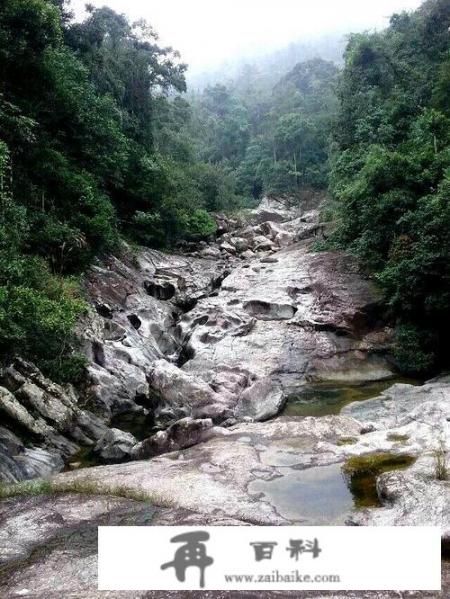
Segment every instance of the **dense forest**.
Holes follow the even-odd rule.
[[[205,89],[203,93],[192,97],[194,135],[199,143],[199,154],[202,159],[231,169],[235,177],[239,197],[258,199],[264,194],[296,193],[301,187],[310,186],[324,189],[327,185],[327,166],[332,117],[337,106],[335,91],[338,70],[335,65],[320,58],[316,58],[298,64],[274,86],[270,86],[249,67],[243,80],[239,78],[233,86],[226,87],[219,84]]]
[[[76,353],[72,330],[84,307],[79,278],[95,257],[107,251],[119,251],[121,239],[161,249],[208,237],[216,228],[210,212],[235,210],[251,205],[265,194],[295,194],[304,188],[330,189],[331,200],[327,210],[337,220],[337,228],[326,247],[342,247],[356,253],[367,271],[375,276],[385,290],[393,320],[397,323],[397,364],[406,373],[424,373],[441,364],[446,351],[450,302],[450,119],[450,6],[447,0],[428,0],[418,12],[393,16],[386,32],[350,36],[343,69],[326,59],[309,57],[275,79],[248,67],[236,79],[194,91],[186,90],[186,66],[176,51],[161,46],[152,27],[142,21],[132,24],[109,8],[89,9],[86,21],[75,23],[65,0],[4,0],[0,7],[0,356],[9,357],[15,352],[28,357],[58,380],[77,381],[83,371],[83,358]]]
[[[196,239],[212,233],[215,224],[204,208],[218,205],[215,196],[233,196],[212,165],[198,161],[184,126],[189,117],[190,107],[178,94],[185,92],[185,68],[174,51],[158,46],[156,35],[146,23],[129,24],[126,19],[107,8],[91,11],[84,23],[74,24],[62,0],[7,0],[0,6],[0,203],[0,352],[7,356],[17,352],[35,359],[44,369],[59,378],[73,379],[81,369],[81,358],[70,353],[72,328],[83,307],[76,278],[97,254],[116,248],[121,235],[155,246],[170,245],[178,239]]]
[[[450,303],[450,3],[446,0],[429,0],[415,13],[394,15],[387,30],[381,33],[353,35],[346,50],[345,65],[338,87],[339,107],[334,127],[331,190],[340,224],[333,240],[336,245],[353,250],[384,288],[397,328],[396,359],[403,372],[427,374],[435,366],[448,367],[450,321],[449,317]]]

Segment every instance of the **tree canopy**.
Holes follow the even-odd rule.
[[[256,67],[246,66],[244,78],[245,86],[240,79],[230,83],[228,87],[222,84],[207,87],[202,94],[192,96],[194,123],[193,136],[201,150],[202,159],[231,168],[237,178],[236,188],[240,196],[256,199],[265,194],[295,194],[303,187],[326,188],[328,179],[329,140],[332,118],[337,102],[335,91],[338,69],[334,64],[319,58],[314,58],[300,63],[273,86],[260,78]]]
[[[450,291],[450,5],[446,0],[427,0],[418,11],[393,16],[388,29],[382,33],[352,35],[346,51],[345,66],[339,85],[339,107],[334,134],[335,145],[331,189],[337,205],[340,224],[334,239],[335,244],[352,249],[384,288],[397,326],[396,359],[402,370],[411,373],[424,373],[444,364],[448,351]]]
[[[90,9],[86,21],[74,24],[63,0],[5,0],[0,7],[0,192],[2,209],[0,215],[0,354],[6,356],[17,351],[52,369],[70,359],[71,333],[75,319],[83,308],[73,279],[87,267],[94,256],[117,247],[120,236],[164,248],[183,239],[199,239],[212,233],[215,225],[206,209],[221,209],[235,193],[227,172],[200,161],[186,131],[191,114],[188,103],[178,95],[186,91],[185,67],[175,50],[159,46],[156,33],[144,22],[132,24],[108,8]]]

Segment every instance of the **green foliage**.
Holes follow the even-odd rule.
[[[414,325],[403,324],[397,327],[395,340],[394,355],[397,365],[404,374],[421,375],[428,373],[435,362],[436,357],[433,350],[436,341],[429,332]]]
[[[208,237],[214,233],[216,229],[216,225],[215,222],[208,213],[203,209],[197,209],[187,216],[186,223],[186,237],[190,239],[196,240]]]
[[[5,188],[5,177],[9,169],[9,154],[5,144],[0,142],[0,340],[0,359],[10,359],[16,354],[24,355],[34,360],[48,372],[52,371],[56,380],[64,379],[59,374],[59,370],[66,368],[68,361],[72,361],[73,330],[77,317],[84,311],[84,305],[79,296],[76,284],[68,279],[63,279],[51,273],[45,259],[25,253],[31,238],[26,208],[16,204]],[[78,379],[82,370],[79,366],[77,373]],[[76,373],[72,365],[72,374]]]
[[[249,139],[250,128],[248,116],[245,106],[223,85],[217,85],[213,87],[207,87],[200,99],[197,118],[200,123],[202,138],[202,145],[200,151],[201,156],[206,160],[217,163],[223,162],[233,167],[237,167],[244,156]]]
[[[199,155],[206,161],[231,167],[237,172],[237,191],[239,196],[258,198],[263,194],[294,194],[302,187],[323,188],[327,186],[329,139],[332,114],[336,105],[334,87],[338,71],[334,64],[320,59],[313,59],[299,64],[271,89],[262,90],[260,80],[256,79],[252,70],[249,66],[245,85],[235,82],[229,88],[222,85],[208,86],[201,95],[193,97],[194,121],[195,128],[193,134],[197,141]]]
[[[12,349],[16,353],[29,356],[35,360],[52,359],[63,351],[78,316],[82,310],[82,303],[67,296],[62,288],[60,293],[51,299],[45,291],[21,286],[1,286],[0,291],[0,352],[5,353]]]
[[[40,364],[42,369],[51,379],[63,384],[68,383],[76,385],[81,385],[85,383],[88,364],[88,359],[82,354],[76,351],[76,349],[58,359],[52,358],[45,360],[40,359]]]
[[[331,243],[351,248],[382,284],[398,326],[395,356],[402,372],[423,374],[442,364],[448,354],[446,346],[450,329],[448,314],[450,307],[450,122],[447,104],[450,6],[442,0],[429,0],[416,13],[393,16],[389,29],[382,33],[356,35],[351,38],[346,53],[346,64],[339,86],[340,105],[334,132],[335,149],[331,179],[331,186],[340,224]]]
[[[231,167],[203,163],[190,138],[191,107],[179,94],[186,90],[184,75],[186,67],[172,49],[161,47],[152,28],[143,22],[132,24],[109,8],[89,8],[86,21],[73,24],[63,0],[4,0],[0,6],[0,360],[9,360],[15,352],[31,359],[56,380],[80,382],[85,370],[85,359],[76,352],[75,321],[85,309],[73,277],[89,266],[95,255],[115,249],[121,234],[153,246],[168,247],[184,240],[199,240],[212,234],[216,226],[207,211],[233,208],[238,201],[235,191],[236,183]],[[230,154],[236,140],[229,138]]]
[[[159,213],[151,213],[137,212],[134,216],[134,229],[133,238],[143,244],[161,247],[165,247],[171,244],[176,239],[184,239],[190,241],[197,241],[205,238],[213,234],[216,228],[215,222],[209,214],[204,209],[198,208],[190,211],[185,208],[178,205],[173,201],[168,200],[161,205]]]
[[[323,188],[327,187],[329,140],[331,118],[335,105],[334,83],[337,75],[337,68],[332,64],[318,58],[299,64],[283,78],[273,91],[270,109],[267,114],[262,133],[258,141],[260,148],[259,153],[262,159],[255,172],[256,180],[262,174],[262,186],[268,194],[285,193],[294,193],[303,187]],[[256,153],[252,147],[250,157]]]

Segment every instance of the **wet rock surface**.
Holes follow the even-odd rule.
[[[450,385],[444,379],[424,386],[396,385],[384,394],[379,398],[344,408],[345,415],[303,418],[283,417],[267,422],[238,424],[227,429],[217,429],[213,437],[188,449],[174,452],[148,461],[89,469],[60,476],[58,480],[122,484],[136,490],[144,490],[180,507],[262,524],[372,524],[427,524],[440,526],[447,540],[450,526],[450,482],[437,480],[434,464],[434,453],[441,438],[445,447],[450,446],[450,434],[448,418]],[[352,488],[345,476],[345,465],[350,459],[363,456],[376,459],[380,456],[406,456],[414,464],[403,470],[382,474],[377,481],[379,509],[361,509],[351,493]],[[363,410],[365,403],[395,401],[398,387],[407,403],[408,391],[415,396],[415,409],[408,412],[400,400],[395,414],[380,408],[378,421],[369,426],[367,422],[353,418],[350,413]],[[404,422],[397,415],[403,413]],[[184,493],[187,484],[190,493]]]
[[[295,475],[299,470],[315,466],[324,466],[342,461],[342,450],[332,443],[342,436],[357,435],[361,425],[352,419],[336,417],[321,419],[306,419],[302,421],[285,421],[281,419],[266,423],[240,424],[205,442],[185,450],[161,456],[151,460],[113,466],[99,467],[65,474],[56,480],[67,483],[96,481],[99,485],[113,485],[120,484],[131,489],[139,489],[185,509],[195,508],[199,512],[235,518],[252,523],[268,524],[307,523],[307,519],[298,514],[294,517],[279,512],[276,504],[251,487],[255,481],[271,481],[287,475]]]

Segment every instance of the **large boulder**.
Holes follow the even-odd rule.
[[[295,218],[299,213],[299,209],[298,205],[295,201],[291,202],[288,198],[283,198],[265,197],[256,209],[250,211],[249,216],[250,223],[257,225],[269,221],[275,223],[281,223]]]
[[[230,244],[234,247],[237,253],[242,253],[249,249],[249,244],[247,240],[245,238],[241,237],[232,237],[230,240]]]
[[[219,419],[225,417],[228,407],[225,394],[218,395],[210,385],[194,375],[186,372],[163,359],[154,363],[150,376],[151,387],[160,394],[164,400],[163,407],[169,406],[174,415],[180,416],[185,415],[197,418],[212,418]]]
[[[279,414],[286,401],[286,396],[278,384],[269,378],[264,378],[257,381],[252,385],[244,390],[239,396],[238,402],[234,415],[240,418],[249,418],[254,421],[263,421],[272,418]]]
[[[132,434],[118,429],[113,428],[108,430],[97,443],[94,449],[94,453],[104,462],[109,463],[113,463],[125,461],[131,457],[133,448],[137,444],[137,440]]]

